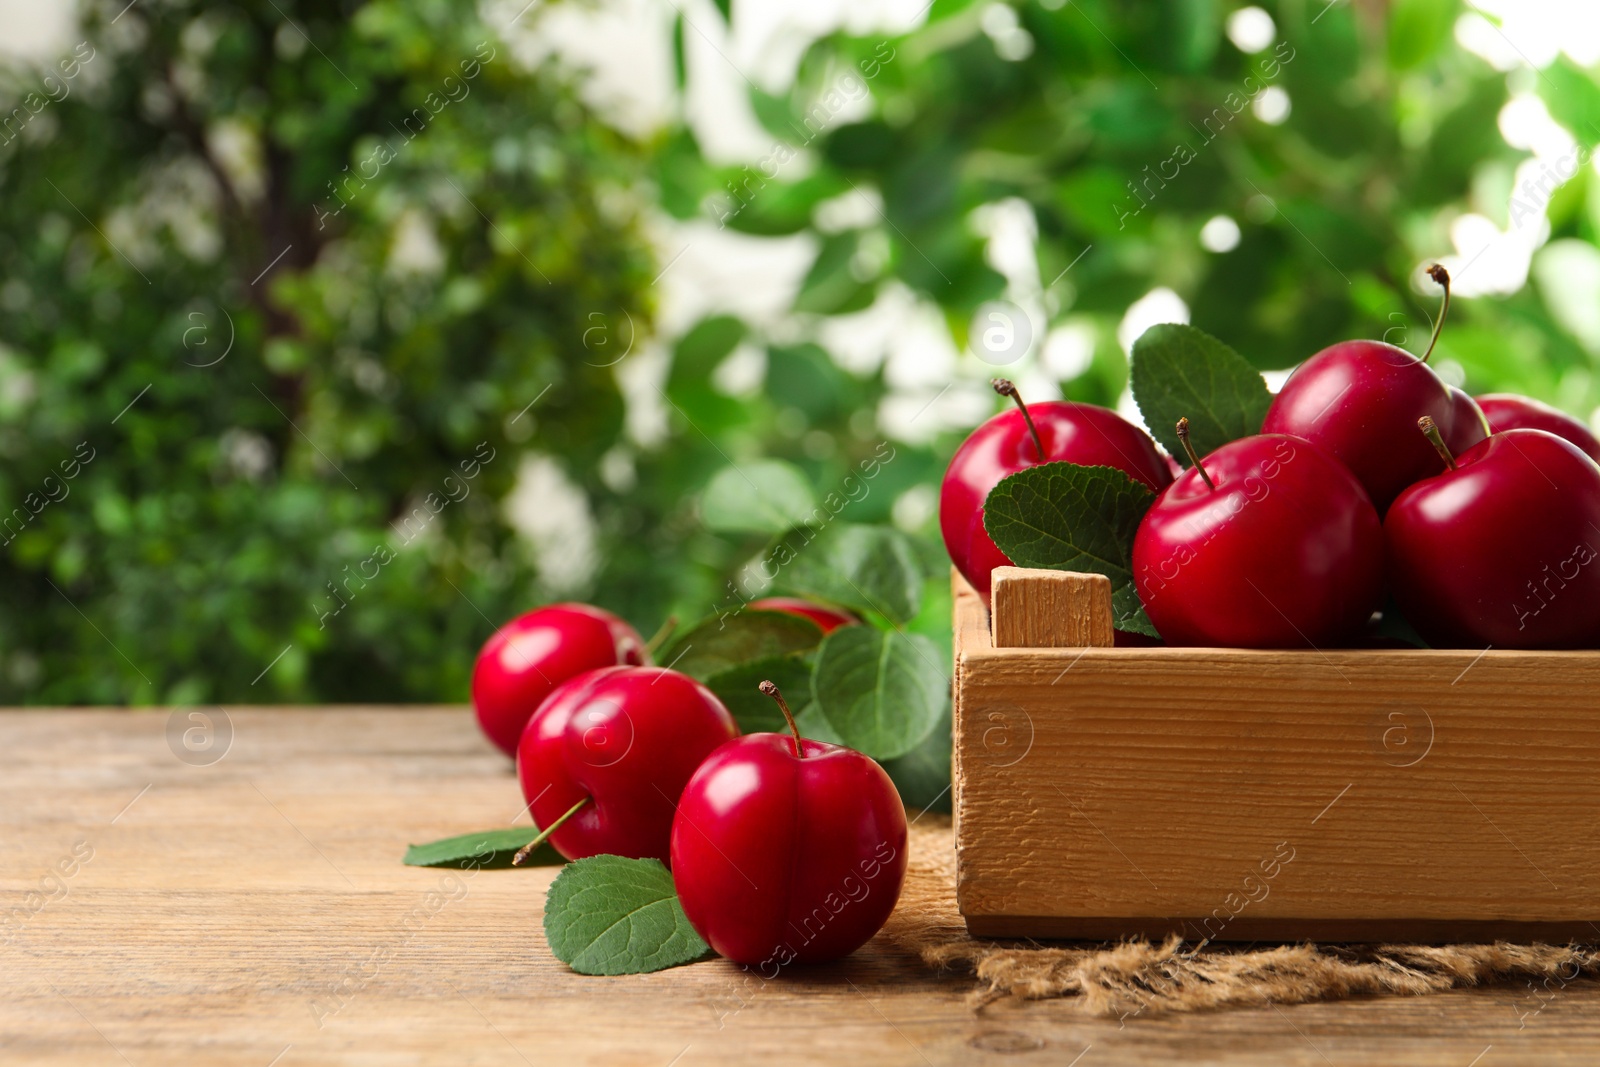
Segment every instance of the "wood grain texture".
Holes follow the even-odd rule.
[[[985,639],[981,601],[967,588],[957,596],[956,788],[959,903],[975,933],[1105,937],[1180,931],[1190,937],[1454,940],[1528,932],[1530,923],[1559,938],[1600,936],[1600,830],[1595,793],[1600,777],[1600,654],[1580,652],[1330,651],[1325,653],[1200,649],[1000,649]]]
[[[211,766],[184,765],[168,746],[166,711],[0,711],[0,748],[8,759],[0,784],[0,906],[27,914],[0,928],[0,1063],[58,1067],[303,1067],[307,1065],[645,1065],[869,1063],[886,1067],[964,1064],[1122,1065],[1164,1063],[1356,1067],[1375,1063],[1450,1067],[1594,1063],[1600,1056],[1600,987],[1583,981],[1553,990],[1489,989],[1436,996],[1110,1022],[1081,1018],[1070,1001],[999,1003],[975,1013],[966,1000],[972,980],[935,974],[877,941],[842,963],[763,983],[716,959],[652,975],[605,979],[575,976],[550,956],[540,930],[542,897],[554,869],[482,872],[473,877],[400,865],[405,844],[511,822],[522,806],[508,762],[479,738],[467,709],[228,709],[234,739],[225,758]],[[77,849],[87,854],[57,888],[45,877]]]
[[[1111,580],[1102,575],[1005,566],[993,569],[991,579],[993,647],[1000,648],[1052,648],[1111,647],[1114,642]]]

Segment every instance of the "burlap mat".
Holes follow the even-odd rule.
[[[900,903],[881,936],[916,954],[932,968],[969,970],[983,983],[972,994],[977,1007],[1003,997],[1070,998],[1086,1014],[1114,1018],[1339,999],[1363,995],[1418,995],[1490,983],[1529,984],[1533,991],[1526,1006],[1534,1014],[1551,993],[1579,976],[1600,974],[1600,953],[1595,947],[1509,944],[1339,946],[1309,943],[1266,947],[1186,944],[1175,938],[1159,945],[1147,941],[1110,944],[1063,943],[1057,948],[1030,942],[976,940],[968,936],[955,902],[953,841],[949,818],[926,814],[911,827],[909,870]]]

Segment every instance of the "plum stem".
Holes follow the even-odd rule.
[[[1006,378],[993,378],[990,385],[998,395],[1011,398],[1021,412],[1035,445],[1041,464],[1046,458],[1044,446],[1033,420],[1014,383]]]
[[[1201,464],[1189,438],[1189,420],[1185,417],[1181,417],[1176,424],[1176,432],[1180,442],[1191,463],[1209,490],[1214,491],[1215,487],[1211,479]]]
[[[793,734],[795,754],[797,758],[803,758],[802,744],[803,740],[794,717],[787,703],[776,684],[769,680],[763,680],[758,687],[760,691],[774,700],[777,704],[785,718]]]
[[[1435,323],[1428,348],[1421,358],[1421,362],[1426,363],[1439,339],[1450,305],[1451,296],[1450,287],[1450,275],[1442,265],[1435,263],[1427,268],[1428,276],[1443,288],[1443,299],[1439,316]]]
[[[678,625],[678,618],[674,615],[670,615],[656,632],[645,644],[644,651],[647,657],[653,658],[655,653],[671,638]]]
[[[1457,464],[1451,452],[1432,418],[1425,415],[1418,419],[1418,426],[1445,462],[1450,470],[1457,470]]]
[[[532,840],[514,855],[512,861],[512,866],[522,866],[535,849],[544,842],[569,819],[585,805],[591,802],[592,798],[586,796],[576,803],[548,827],[544,829]]]

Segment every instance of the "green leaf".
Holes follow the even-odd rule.
[[[800,232],[809,228],[817,204],[850,189],[847,183],[831,173],[814,173],[793,181],[773,181],[763,186],[733,214],[727,223],[730,230],[760,236],[781,236]],[[794,136],[790,125],[788,134],[778,134],[780,138]]]
[[[513,855],[538,835],[539,829],[532,825],[460,835],[420,845],[409,845],[403,861],[407,865],[426,867],[445,867],[459,869],[495,869],[510,868]],[[528,862],[540,866],[564,863],[565,859],[546,842],[532,853]]]
[[[900,623],[917,615],[921,600],[923,569],[919,552],[910,537],[890,527],[834,523],[816,534],[809,530],[795,530],[785,537],[771,555],[783,566],[776,581],[778,586],[796,594],[855,609],[874,612]]]
[[[705,682],[722,673],[751,662],[805,652],[815,648],[822,638],[821,628],[809,620],[785,613],[747,609],[734,614],[707,618],[675,638],[655,658],[656,662]]]
[[[1116,629],[1158,636],[1144,612],[1134,587],[1131,556],[1134,535],[1155,494],[1119,469],[1054,462],[1025,469],[1002,480],[988,496],[985,506],[985,527],[997,546],[1018,566],[1103,574],[1112,581],[1112,604]]]
[[[710,949],[691,927],[676,896],[672,876],[660,860],[601,855],[573,861],[560,872],[547,893],[543,920],[546,937],[554,955],[580,974],[599,975],[647,973],[699,959]]]
[[[795,136],[795,125],[788,97],[783,94],[770,93],[750,83],[747,87],[747,94],[754,116],[765,131],[781,141],[791,141]],[[761,191],[767,191],[765,185]]]
[[[935,644],[926,637],[851,625],[834,631],[825,638],[818,652],[812,685],[814,697],[822,714],[845,744],[879,760],[893,759],[914,750],[936,727],[948,701],[949,685]]]
[[[1593,74],[1561,55],[1557,61],[1541,71],[1537,86],[1537,90],[1554,118],[1571,132],[1582,146],[1591,146],[1600,140],[1600,85]]]
[[[845,744],[844,740],[831,725],[813,700],[795,713],[796,723],[803,738],[833,744],[841,745]]]
[[[704,384],[720,362],[731,353],[745,335],[746,329],[741,321],[731,316],[719,315],[702,319],[680,339],[674,349],[672,364],[668,379],[668,391],[670,395],[685,386]]]
[[[854,383],[821,347],[810,341],[794,345],[769,345],[767,371],[764,387],[765,395],[781,407],[792,407],[801,411],[809,422],[831,424],[838,420],[841,411],[854,400]]]
[[[1179,418],[1189,418],[1191,443],[1200,457],[1233,440],[1259,433],[1272,398],[1263,378],[1241,355],[1224,343],[1194,327],[1180,324],[1160,324],[1150,328],[1134,343],[1129,382],[1139,409],[1156,440],[1187,466],[1187,457],[1174,429]]]
[[[1457,0],[1396,0],[1389,12],[1388,33],[1388,55],[1390,68],[1400,72],[1417,68],[1430,59],[1449,38],[1458,12]]]
[[[731,0],[713,0],[716,7],[723,17],[724,23],[731,23]]]
[[[716,531],[780,533],[804,523],[815,514],[817,502],[806,476],[792,464],[776,460],[760,460],[724,468],[710,480],[701,502],[702,519],[707,527]]]
[[[680,92],[685,89],[687,77],[684,32],[684,19],[680,11],[674,21],[672,33],[672,48],[674,77],[676,86]]]
[[[950,794],[952,742],[951,716],[947,711],[926,738],[906,754],[882,764],[907,807],[950,813],[952,807]]]
[[[1214,56],[1223,36],[1223,20],[1219,4],[1214,0],[1166,0],[1157,7],[1163,32],[1153,39],[1163,56],[1174,69],[1188,73],[1201,72]]]
[[[948,592],[949,586],[951,561],[942,540],[931,538],[908,537],[907,541],[911,546],[922,572],[925,582],[932,581],[939,584]],[[943,616],[944,630],[949,631],[949,615],[946,611]],[[923,606],[918,610],[926,611],[927,595],[923,596]]]
[[[788,733],[788,726],[775,702],[757,689],[762,680],[770,680],[775,683],[793,708],[803,707],[810,699],[812,665],[808,656],[792,655],[758,659],[721,671],[705,680],[705,684],[712,690],[734,716],[741,733],[768,732]]]
[[[808,272],[794,301],[795,311],[823,314],[840,314],[861,310],[872,302],[875,290],[873,286],[856,277],[854,265],[860,243],[859,234],[853,230],[830,236],[823,242],[816,259]]]

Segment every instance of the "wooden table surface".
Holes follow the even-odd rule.
[[[1069,1000],[968,1007],[971,978],[933,975],[902,952],[874,943],[840,964],[755,983],[719,959],[641,977],[595,978],[574,975],[548,953],[541,932],[541,899],[555,869],[455,873],[401,866],[405,844],[510,823],[522,805],[508,762],[486,746],[463,708],[212,709],[211,748],[191,752],[181,737],[204,746],[204,723],[167,711],[37,710],[0,712],[0,750],[10,762],[0,782],[0,1064],[297,1066],[309,1064],[638,1064],[650,1067],[823,1061],[874,1064],[1018,1063],[1100,1065],[1144,1063],[1505,1065],[1600,1063],[1600,983],[1577,982],[1537,1000],[1526,987],[1116,1022],[1083,1018]]]

